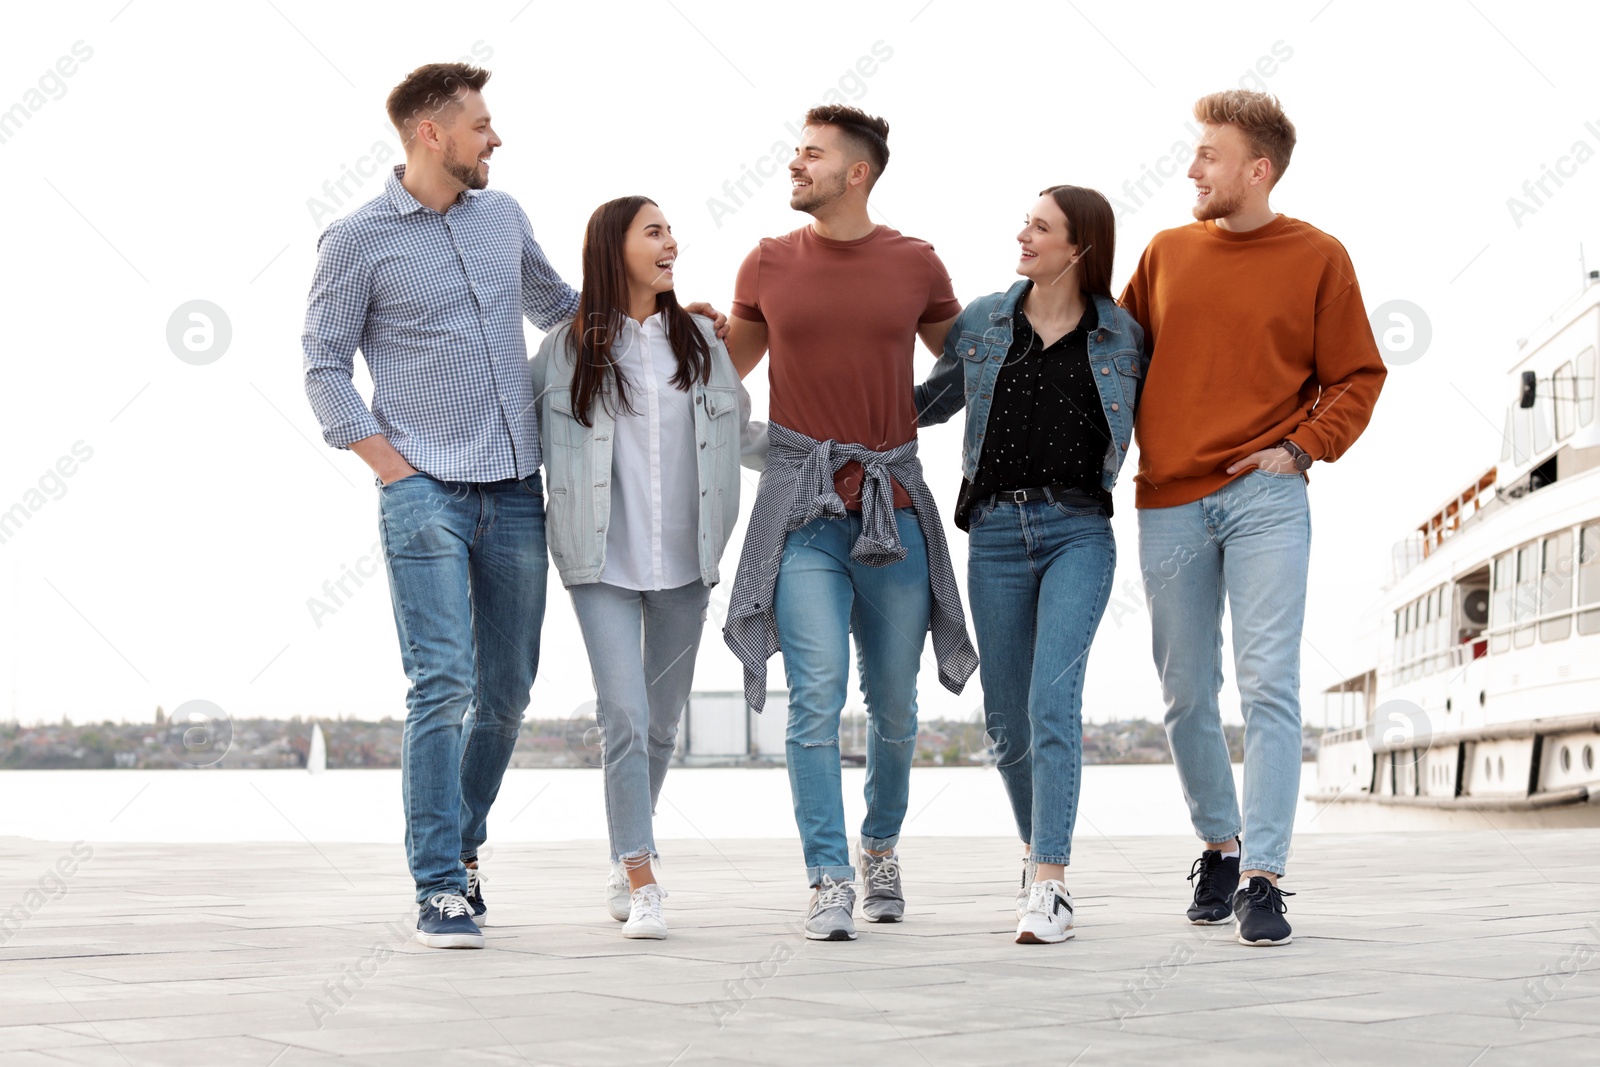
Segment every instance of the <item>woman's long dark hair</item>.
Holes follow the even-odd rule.
[[[629,305],[629,288],[624,253],[626,234],[643,205],[656,203],[642,195],[609,200],[594,211],[587,225],[582,255],[583,280],[578,308],[567,344],[575,359],[572,383],[573,414],[582,425],[592,426],[592,409],[597,396],[611,413],[636,414],[628,397],[629,388],[611,353]],[[684,391],[694,382],[707,383],[711,372],[710,346],[690,315],[680,307],[672,290],[656,294],[656,310],[664,312],[669,343],[678,364],[671,383]]]
[[[1068,240],[1079,247],[1083,254],[1078,263],[1081,268],[1081,288],[1085,293],[1111,298],[1110,286],[1115,250],[1115,215],[1107,198],[1097,190],[1070,185],[1055,185],[1042,190],[1039,195],[1050,195],[1066,217],[1068,224]]]

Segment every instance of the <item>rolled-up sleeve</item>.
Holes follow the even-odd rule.
[[[362,338],[371,296],[372,273],[360,248],[336,220],[318,239],[318,256],[309,296],[302,342],[305,389],[327,445],[345,449],[352,443],[381,432],[381,427],[353,384],[353,360]]]
[[[579,293],[562,280],[549,262],[535,238],[528,218],[518,204],[517,209],[522,228],[522,299],[524,315],[539,328],[547,331],[576,314],[579,301]]]

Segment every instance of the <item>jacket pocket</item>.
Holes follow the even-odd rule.
[[[546,501],[546,540],[552,559],[565,562],[570,559],[578,559],[579,549],[573,535],[576,527],[575,516],[571,515],[572,495],[565,486],[550,488]]]
[[[550,388],[546,398],[546,417],[543,427],[544,435],[552,450],[566,450],[548,457],[550,481],[570,484],[570,468],[578,462],[572,452],[589,447],[594,428],[584,426],[578,422],[573,409],[570,387]]]
[[[739,413],[737,387],[705,385],[702,394],[706,418],[704,439],[701,443],[701,449],[717,449],[719,458],[736,438]],[[737,449],[734,449],[734,462],[737,463]]]

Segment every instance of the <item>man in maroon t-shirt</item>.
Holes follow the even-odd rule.
[[[740,268],[727,346],[742,377],[770,351],[770,422],[799,448],[825,449],[837,464],[841,445],[878,470],[880,492],[863,494],[864,464],[852,458],[833,472],[833,488],[843,505],[787,532],[769,528],[811,501],[774,501],[780,478],[796,485],[796,471],[767,471],[747,544],[783,542],[773,588],[748,599],[774,623],[790,692],[786,753],[794,803],[813,898],[806,925],[808,938],[853,940],[854,878],[843,811],[838,733],[849,675],[849,633],[855,630],[863,692],[871,724],[867,753],[866,814],[861,833],[863,912],[870,921],[900,921],[905,911],[895,847],[905,812],[916,732],[916,679],[931,616],[937,650],[966,642],[959,603],[940,529],[924,536],[924,525],[938,526],[916,459],[913,355],[917,337],[937,356],[959,309],[947,272],[929,244],[870,221],[866,198],[888,161],[887,123],[848,106],[812,108],[793,162],[791,207],[811,214],[812,223],[787,235],[761,241]],[[857,544],[865,529],[871,541],[897,532],[904,557],[887,565]],[[736,599],[762,562],[743,557]],[[891,515],[881,471],[893,468]],[[765,660],[760,647],[745,662]]]

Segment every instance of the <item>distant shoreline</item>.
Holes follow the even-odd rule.
[[[173,769],[305,769],[313,726],[321,726],[326,743],[327,770],[399,768],[404,724],[400,720],[290,719],[222,719],[181,723],[171,722],[158,707],[154,722],[64,724],[27,726],[0,722],[0,770]],[[604,759],[594,718],[579,716],[565,719],[524,721],[511,762],[513,768],[573,769],[600,766]],[[1172,763],[1162,724],[1138,719],[1083,725],[1083,761],[1085,765],[1143,765]],[[979,717],[968,720],[926,719],[919,724],[914,767],[992,766],[994,757]],[[844,715],[840,728],[841,757],[847,766],[864,762],[865,716],[857,712]],[[675,759],[675,766],[781,767],[781,752],[710,759]],[[1232,761],[1243,761],[1243,726],[1224,724]],[[1321,730],[1307,729],[1302,750],[1303,759],[1314,761]]]

